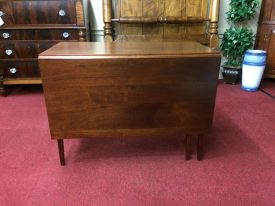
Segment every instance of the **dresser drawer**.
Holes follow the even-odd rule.
[[[37,58],[39,53],[43,52],[44,51],[52,46],[58,42],[40,41],[42,42],[30,41],[1,41],[0,44],[0,58],[3,59],[7,59],[26,58]]]
[[[40,77],[40,75],[37,61],[9,61],[5,62],[1,62],[2,71],[3,73],[4,79],[9,78],[29,78]]]
[[[7,29],[1,29],[0,34],[0,39],[3,40],[64,40],[62,41],[69,40],[79,40],[78,30],[74,29],[30,29],[26,30],[20,29],[15,30]]]
[[[76,17],[75,0],[44,0],[39,0],[41,1],[36,0],[30,1],[18,0],[12,1],[0,1],[0,9],[2,16],[2,18],[6,25],[25,24],[76,24],[77,22]]]

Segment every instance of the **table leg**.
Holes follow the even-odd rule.
[[[202,160],[203,154],[203,141],[204,139],[202,134],[200,134],[198,135],[197,144],[197,160]]]
[[[59,139],[57,140],[58,144],[58,148],[60,161],[60,163],[63,167],[65,164],[64,149],[64,143],[63,139]]]
[[[185,158],[186,160],[190,160],[191,158],[191,137],[192,139],[191,135],[186,135],[185,140],[186,150],[185,154]]]

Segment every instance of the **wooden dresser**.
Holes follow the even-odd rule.
[[[86,41],[86,28],[84,23],[83,4],[81,0],[33,0],[29,1],[23,0],[0,0],[0,15],[4,23],[0,28],[0,94],[4,95],[6,94],[5,85],[26,84],[40,84],[41,82],[40,73],[37,60],[38,54],[49,48],[60,41]]]
[[[271,78],[275,78],[275,1],[273,0],[263,0],[259,22],[255,47],[257,49],[261,49],[266,50],[268,55],[267,58],[267,63],[264,76],[267,77]]]

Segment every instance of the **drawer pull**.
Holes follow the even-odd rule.
[[[9,70],[11,74],[16,74],[17,73],[17,69],[15,68],[10,68],[10,70]]]
[[[4,16],[6,14],[2,11],[0,11],[0,17]]]
[[[5,33],[2,34],[2,36],[5,40],[6,39],[10,38],[11,35],[10,34],[5,32]]]
[[[68,32],[63,32],[63,36],[64,38],[68,38],[70,36]]]
[[[10,56],[11,55],[13,54],[13,50],[9,49],[6,49],[5,51],[6,55]]]
[[[64,16],[66,15],[66,12],[63,10],[59,10],[59,15],[63,17]]]
[[[266,41],[269,39],[269,33],[265,32],[264,35],[264,36],[263,40]]]

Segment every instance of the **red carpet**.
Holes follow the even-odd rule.
[[[234,86],[221,83],[218,88],[213,130],[207,137],[205,148],[206,153],[203,161],[197,161],[194,155],[192,161],[185,161],[183,139],[179,137],[167,138],[154,137],[150,138],[120,138],[65,140],[65,153],[67,164],[64,168],[59,165],[59,161],[56,142],[50,139],[44,100],[42,92],[40,87],[33,88],[29,87],[15,88],[8,97],[0,97],[0,205],[7,206],[55,205],[60,206],[64,205],[121,206],[161,206],[206,205],[213,206],[218,205],[233,206],[275,206],[275,100],[261,92],[250,93],[241,90],[239,85]],[[264,88],[275,95],[275,81],[264,81]]]

